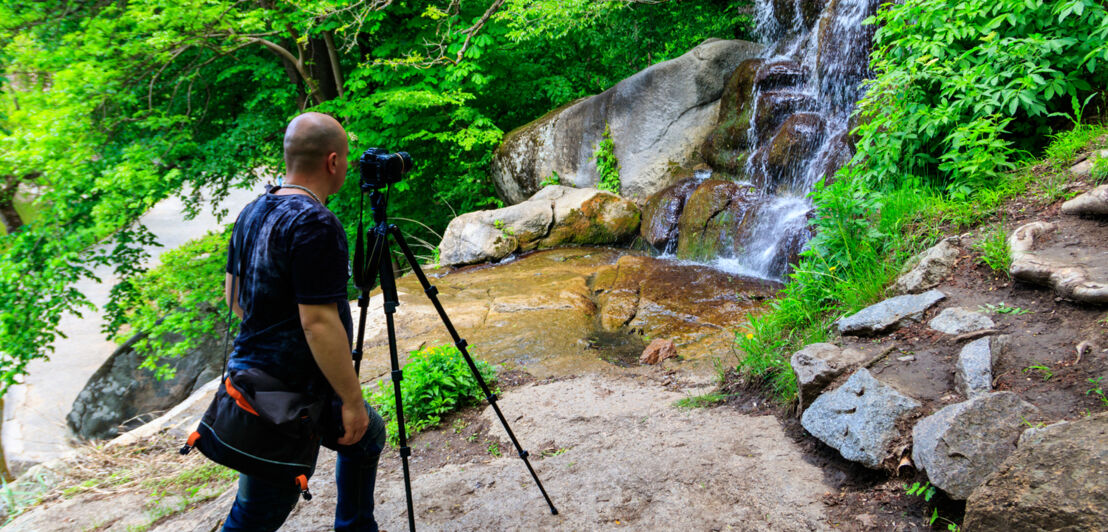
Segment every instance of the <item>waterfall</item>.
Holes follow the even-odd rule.
[[[732,241],[722,246],[714,258],[677,251],[678,257],[705,260],[726,271],[782,281],[811,235],[807,222],[813,208],[809,195],[816,183],[830,178],[855,153],[849,133],[853,109],[862,95],[862,82],[869,74],[869,54],[874,28],[861,23],[877,9],[879,0],[756,0],[757,32],[767,49],[762,57],[740,67],[735,75],[748,75],[750,82],[733,84],[751,91],[737,96],[742,101],[733,105],[744,118],[749,113],[749,125],[742,139],[708,141],[705,151],[711,151],[712,142],[733,149],[717,159],[721,168],[730,165],[731,181],[714,181],[715,185],[753,191],[742,197],[736,192],[732,203],[745,202],[743,208],[727,207]],[[686,250],[702,250],[703,241],[717,236],[699,236],[701,247],[686,245]],[[704,233],[721,225],[705,224]]]

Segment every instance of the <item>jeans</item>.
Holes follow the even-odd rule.
[[[337,497],[334,527],[337,532],[377,532],[378,528],[373,516],[374,501],[373,497],[378,461],[385,444],[385,425],[379,414],[367,404],[370,420],[369,426],[361,441],[349,446],[338,446],[334,438],[324,438],[322,444],[338,453],[336,473]],[[237,496],[223,527],[223,531],[276,531],[288,516],[300,495],[298,489],[291,485],[280,485],[240,473]]]

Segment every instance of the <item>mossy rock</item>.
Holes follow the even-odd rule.
[[[677,249],[677,256],[682,259],[701,260],[722,256],[729,256],[734,253],[737,233],[743,228],[749,217],[756,193],[748,187],[732,182],[712,179],[704,181],[689,197],[679,223],[679,233]]]
[[[721,96],[719,112],[716,125],[703,144],[701,150],[706,163],[716,170],[738,176],[745,164],[745,153],[750,144],[747,133],[750,125],[754,106],[753,97],[755,76],[765,62],[761,59],[748,59],[740,64],[738,68],[731,74]]]
[[[594,194],[576,206],[561,209],[555,204],[556,218],[547,236],[539,242],[538,248],[543,249],[566,245],[600,245],[615,244],[627,241],[638,232],[641,219],[641,211],[631,202],[610,193],[591,190]]]
[[[648,243],[656,248],[664,250],[677,236],[678,223],[688,197],[699,185],[699,180],[695,178],[686,178],[650,197],[642,209],[642,222],[640,228],[640,235]]]

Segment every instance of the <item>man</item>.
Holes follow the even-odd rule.
[[[274,187],[244,208],[236,221],[229,248],[225,292],[242,324],[227,365],[229,370],[258,368],[281,380],[292,389],[323,395],[333,389],[341,404],[341,415],[324,415],[324,445],[339,452],[337,469],[338,499],[334,523],[336,531],[377,531],[373,515],[373,491],[378,460],[385,441],[384,422],[364,401],[351,358],[352,323],[346,290],[349,273],[346,235],[337,218],[324,205],[328,197],[341,189],[347,170],[349,149],[345,131],[333,117],[318,113],[305,113],[292,120],[284,138],[285,179],[281,186]],[[275,530],[285,521],[300,493],[289,485],[277,485],[246,475],[240,475],[237,497],[223,527],[225,531]]]

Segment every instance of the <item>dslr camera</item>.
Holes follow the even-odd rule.
[[[412,161],[410,155],[406,152],[390,153],[386,150],[379,148],[368,148],[358,159],[360,171],[361,187],[363,192],[385,188],[389,185],[399,182],[404,174],[412,168]]]

